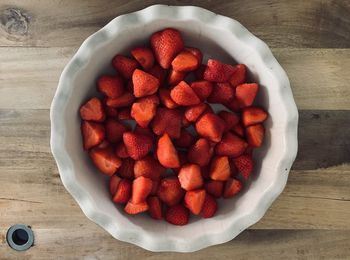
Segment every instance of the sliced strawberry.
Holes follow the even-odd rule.
[[[118,114],[118,110],[116,108],[105,106],[105,111],[107,116],[113,118],[117,118]]]
[[[159,107],[157,110],[156,115],[151,123],[153,131],[156,135],[163,135],[161,134],[167,133],[170,137],[175,138],[179,138],[181,133],[182,114],[181,111],[175,109],[171,109],[163,108]]]
[[[102,173],[106,175],[111,176],[115,173],[120,166],[121,166],[122,162],[114,153],[112,148],[111,147],[107,147],[105,148],[95,148],[91,150],[90,150],[89,154],[92,160],[95,165]]]
[[[178,84],[182,81],[184,80],[187,75],[187,72],[183,72],[172,70],[170,70],[167,81],[168,85],[173,86],[177,85]]]
[[[148,74],[149,73],[158,79],[161,87],[165,82],[167,71],[157,64],[155,64],[152,68],[148,70]]]
[[[247,107],[249,108],[245,108],[242,113],[242,119],[244,126],[248,126],[261,123],[266,120],[268,115],[267,114],[262,108],[258,107]]]
[[[100,92],[108,97],[112,98],[116,98],[122,95],[124,91],[124,84],[123,80],[120,76],[116,76],[104,75],[99,78],[97,82],[97,88]]]
[[[188,150],[188,160],[192,163],[198,164],[198,165],[202,167],[208,165],[213,154],[213,149],[206,138],[201,138],[196,141],[196,143],[191,146]]]
[[[240,123],[236,124],[235,126],[233,126],[231,130],[237,135],[241,137],[244,137],[244,129],[242,125],[240,124],[242,123]]]
[[[134,203],[131,201],[129,201],[126,205],[124,209],[125,212],[131,215],[135,215],[146,211],[149,209],[147,202]]]
[[[170,168],[176,168],[180,167],[180,164],[178,154],[168,134],[164,133],[162,137],[159,138],[157,148],[157,157],[160,163],[161,164],[165,167]]]
[[[178,105],[171,99],[170,95],[170,91],[169,89],[161,88],[163,89],[159,89],[159,96],[162,104],[167,108],[172,109],[178,107]]]
[[[252,105],[258,91],[258,84],[254,83],[245,83],[247,84],[242,84],[237,86],[236,89],[236,98],[239,103],[241,107],[247,107]]]
[[[134,168],[133,171],[136,179],[137,177],[143,176],[149,178],[153,180],[158,180],[163,173],[164,173],[166,169],[156,160],[151,156],[149,155],[142,159],[135,162]]]
[[[151,103],[157,105],[161,104],[160,103],[159,97],[155,94],[153,95],[151,95],[143,97],[138,99],[137,102],[142,103]]]
[[[214,216],[217,210],[218,206],[216,201],[211,195],[207,194],[206,195],[200,215],[204,218],[210,218]]]
[[[185,225],[188,223],[189,219],[189,210],[182,205],[180,204],[179,204],[168,208],[165,215],[165,220],[170,223],[174,225]]]
[[[251,156],[249,155],[242,155],[234,159],[234,163],[238,170],[242,175],[245,179],[248,179],[251,174],[253,170],[254,163]]]
[[[111,144],[106,140],[104,140],[94,148],[102,148],[102,149],[110,146]]]
[[[115,174],[110,178],[109,185],[109,190],[111,195],[112,195],[113,197],[116,192],[118,188],[119,184],[121,180],[121,178]]]
[[[195,72],[195,76],[197,80],[203,80],[204,78],[204,73],[206,69],[207,66],[203,64],[201,64],[197,70]]]
[[[196,130],[198,134],[209,139],[210,140],[214,142],[219,142],[225,129],[225,123],[221,118],[214,114],[210,113],[205,113],[207,114],[202,115],[197,121],[195,125]]]
[[[137,69],[133,72],[132,78],[134,94],[135,97],[141,97],[151,95],[157,92],[158,89],[160,84],[158,78],[157,78],[150,74],[141,70]]]
[[[190,52],[196,57],[198,62],[198,67],[202,62],[203,56],[202,52],[198,49],[193,47],[186,47],[185,50]]]
[[[107,106],[114,107],[114,108],[125,107],[130,106],[133,102],[135,98],[132,93],[127,92],[123,92],[125,93],[116,98],[107,98],[106,102]]]
[[[137,134],[131,132],[127,132],[123,134],[123,141],[126,147],[127,151],[131,158],[135,159],[133,160],[138,160],[144,157],[149,153],[152,148],[153,145],[152,140],[149,136],[145,135]]]
[[[101,143],[105,137],[105,129],[103,125],[101,124],[87,121],[83,121],[81,127],[82,134],[83,138],[83,145],[85,150],[87,150]]]
[[[132,119],[131,115],[131,111],[129,107],[127,108],[123,108],[119,110],[118,117],[119,120],[130,120]]]
[[[120,203],[123,204],[128,202],[131,197],[132,184],[130,180],[126,179],[121,179],[121,180],[119,183],[117,190],[114,195],[112,200],[116,203]]]
[[[239,64],[234,67],[234,72],[229,81],[232,86],[235,87],[246,82],[246,66],[243,64]]]
[[[105,124],[106,136],[107,140],[112,143],[116,143],[122,140],[123,134],[128,131],[130,131],[129,127],[118,121],[113,119],[108,119]]]
[[[133,159],[129,158],[125,158],[122,162],[122,164],[118,171],[116,172],[122,177],[128,179],[133,179],[134,177],[134,167],[135,161]]]
[[[177,177],[168,177],[163,179],[162,179],[159,185],[158,192],[157,192],[159,199],[165,203],[166,205],[171,206],[178,204],[180,202],[184,195],[184,191],[185,190],[181,189],[180,183]]]
[[[192,52],[185,50],[183,50],[175,57],[171,64],[174,71],[187,72],[192,71],[197,69],[200,63],[199,64],[198,59]]]
[[[220,198],[223,192],[224,186],[224,182],[222,181],[212,180],[208,180],[205,184],[205,188],[207,192],[216,198]]]
[[[262,145],[264,137],[265,130],[264,128],[261,124],[257,124],[257,125],[250,126],[246,128],[246,133],[248,144],[252,147],[259,147]]]
[[[232,86],[228,83],[215,83],[212,91],[209,97],[207,98],[208,102],[213,103],[224,103],[229,102],[234,98],[235,92]]]
[[[190,146],[194,143],[195,139],[192,134],[188,131],[186,129],[182,128],[181,130],[181,134],[179,138],[177,139],[175,139],[175,145],[179,147],[186,148]]]
[[[186,119],[190,122],[196,122],[197,120],[203,113],[207,108],[208,105],[205,103],[201,103],[197,105],[190,106],[187,108],[186,109],[184,115]]]
[[[138,62],[133,59],[126,57],[122,55],[117,55],[113,58],[112,63],[113,67],[126,79],[130,79],[134,71],[138,66]]]
[[[216,156],[218,157],[214,157],[211,163],[210,174],[211,179],[221,181],[226,181],[230,176],[230,170],[229,161],[227,156]]]
[[[162,219],[162,207],[161,202],[157,196],[152,196],[147,199],[147,202],[149,206],[149,212],[151,217],[158,220]]]
[[[178,177],[182,188],[188,191],[200,188],[203,186],[203,179],[201,174],[201,170],[199,166],[195,164],[188,164],[181,167]]]
[[[228,131],[232,129],[235,125],[239,123],[240,118],[234,113],[233,113],[226,111],[220,111],[217,115],[225,121],[225,131]]]
[[[224,191],[223,196],[223,198],[230,198],[236,195],[242,188],[242,183],[238,180],[233,178],[229,178],[225,183]]]
[[[146,128],[155,115],[156,113],[157,105],[153,103],[145,102],[137,102],[132,105],[131,110],[131,117],[134,118],[138,125],[142,127]]]
[[[154,64],[154,56],[152,50],[146,47],[137,47],[133,49],[132,48],[131,53],[132,55],[145,70],[148,70],[152,68]]]
[[[225,156],[234,157],[240,156],[245,150],[248,146],[248,144],[242,139],[236,135],[229,132],[228,132],[223,135],[223,136],[220,142],[216,145],[215,150],[216,154]]]
[[[212,59],[209,59],[207,65],[206,69],[204,72],[204,79],[210,81],[217,82],[221,83],[228,82],[232,76],[234,72],[234,67],[230,65],[222,63],[220,61]]]
[[[116,145],[116,152],[115,152],[117,156],[118,157],[124,159],[130,157],[126,149],[125,143],[121,142],[120,143]]]
[[[197,95],[194,91],[185,81],[182,81],[172,89],[170,93],[172,100],[179,105],[186,106],[195,105],[200,103],[200,100]]]
[[[146,201],[147,196],[149,195],[152,189],[153,184],[151,179],[144,177],[145,176],[141,176],[136,178],[135,178],[132,185],[132,195],[131,199],[132,203],[137,204]]]
[[[92,98],[79,108],[81,109],[79,110],[81,119],[86,120],[99,122],[103,122],[105,120],[106,116],[103,106],[102,102],[97,98]]]
[[[197,190],[187,191],[184,198],[185,207],[187,207],[193,214],[198,215],[201,211],[203,207],[206,195],[206,193],[204,189],[199,189]]]

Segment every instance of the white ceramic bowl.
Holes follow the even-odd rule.
[[[87,217],[102,227],[117,239],[135,244],[151,251],[168,251],[189,252],[231,240],[241,232],[261,219],[271,204],[285,187],[289,171],[297,153],[297,128],[298,114],[287,75],[278,63],[265,43],[254,36],[237,21],[211,12],[201,8],[190,6],[182,7],[155,5],[139,11],[117,17],[99,31],[86,39],[62,73],[56,93],[51,106],[51,148],[57,163],[63,184],[75,199]],[[167,27],[178,28],[183,34],[186,45],[199,47],[207,57],[213,57],[229,63],[237,62],[247,64],[251,77],[261,85],[257,103],[263,106],[268,112],[270,116],[265,125],[267,130],[264,146],[254,153],[256,164],[253,180],[237,198],[220,202],[220,207],[216,216],[210,219],[200,219],[192,218],[187,226],[173,226],[164,221],[155,221],[146,215],[130,216],[124,214],[122,209],[114,205],[110,198],[106,180],[95,168],[82,148],[80,121],[78,110],[82,103],[96,92],[95,87],[96,78],[101,74],[112,70],[110,63],[113,56],[117,53],[126,53],[133,46],[147,42],[151,33]]]

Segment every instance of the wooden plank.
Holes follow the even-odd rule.
[[[273,49],[274,54],[289,75],[294,96],[299,109],[322,110],[350,110],[350,104],[349,100],[350,92],[348,85],[350,81],[350,75],[347,70],[350,66],[350,49]],[[0,55],[1,59],[0,68],[0,109],[48,109],[57,86],[58,79],[64,67],[79,46],[74,47],[60,48],[0,48]]]
[[[217,1],[183,1],[175,3],[169,0],[165,0],[162,4],[189,5],[197,5],[208,9],[214,12],[231,17],[239,21],[255,34],[260,37],[273,47],[345,48],[350,47],[350,21],[348,20],[350,9],[350,1],[325,1],[319,0],[299,1],[261,1],[257,0],[249,1],[240,0],[232,2],[223,0]],[[97,2],[93,0],[84,1],[56,0],[49,3],[38,0],[23,1],[19,0],[1,0],[0,5],[0,46],[77,46],[88,36],[106,24],[115,17],[122,14],[138,10],[153,4],[159,3],[159,1],[114,1],[102,0]]]

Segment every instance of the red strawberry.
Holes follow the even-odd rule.
[[[204,71],[205,71],[207,66],[203,64],[201,64],[197,70],[195,72],[195,76],[197,80],[203,80],[204,76]]]
[[[245,127],[256,124],[261,123],[267,119],[267,114],[262,108],[256,107],[247,107],[249,108],[245,108],[242,113],[242,120]]]
[[[131,112],[130,108],[123,108],[119,110],[118,117],[119,120],[131,120],[132,118],[131,116]]]
[[[249,179],[248,178],[251,174],[253,170],[253,167],[254,163],[251,156],[249,155],[242,155],[234,159],[234,163],[238,170],[242,175],[245,179]]]
[[[131,110],[131,117],[133,117],[139,126],[146,128],[155,115],[156,113],[156,108],[157,108],[156,104],[152,103],[144,102],[137,102],[133,104]]]
[[[233,126],[231,130],[237,135],[243,137],[244,137],[244,130],[243,126],[239,123],[237,124],[234,126]]]
[[[205,188],[207,192],[216,198],[220,198],[222,194],[224,186],[224,182],[222,181],[210,180],[205,183]]]
[[[155,135],[154,134],[150,128],[144,128],[138,125],[136,125],[134,131],[135,135],[136,134],[148,135],[153,141],[155,139]]]
[[[155,94],[154,95],[146,96],[138,99],[137,102],[142,103],[151,103],[157,105],[161,104],[160,103],[159,97]]]
[[[235,70],[233,66],[226,64],[220,62],[220,61],[212,59],[209,59],[207,65],[206,69],[204,72],[204,79],[210,81],[217,82],[221,83],[228,82],[232,76]]]
[[[165,203],[166,205],[171,206],[178,204],[180,202],[184,195],[184,190],[181,189],[180,183],[177,177],[169,177],[162,179],[159,185],[158,191],[158,195],[159,199]]]
[[[151,156],[149,155],[142,159],[135,162],[135,164],[133,170],[136,179],[137,177],[143,176],[149,178],[153,180],[158,180],[163,173],[164,173],[166,169],[156,160]]]
[[[112,119],[108,119],[105,124],[106,133],[106,137],[108,141],[112,143],[116,143],[122,140],[123,134],[128,131],[130,131],[129,127],[116,120]]]
[[[167,81],[168,85],[173,86],[177,85],[179,83],[184,80],[187,74],[186,72],[182,72],[173,70],[170,70]]]
[[[160,84],[158,78],[157,78],[150,74],[141,70],[137,69],[133,72],[132,78],[134,93],[135,97],[141,97],[151,95],[157,92],[158,89]]]
[[[132,79],[129,79],[127,83],[127,85],[126,90],[131,93],[133,93],[134,88],[133,84]]]
[[[193,214],[198,215],[201,211],[203,207],[206,195],[206,193],[204,189],[199,189],[197,190],[187,191],[184,198],[185,207],[187,207]]]
[[[217,210],[218,206],[216,201],[211,195],[207,194],[206,195],[203,205],[202,210],[200,213],[200,215],[204,218],[210,218],[214,216]]]
[[[152,148],[153,145],[152,140],[149,136],[145,135],[137,134],[131,132],[127,132],[123,134],[123,140],[126,147],[127,151],[131,158],[135,159],[133,160],[138,160],[142,158],[148,154]]]
[[[98,145],[94,148],[102,148],[102,149],[110,146],[110,143],[107,141],[105,140],[103,141]]]
[[[216,156],[218,157],[214,157],[211,163],[210,174],[211,179],[221,181],[226,181],[230,176],[230,170],[229,161],[227,156]]]
[[[186,119],[190,122],[196,122],[200,115],[202,115],[205,110],[206,110],[208,105],[205,103],[201,103],[197,105],[190,106],[187,108],[186,109],[184,115]]]
[[[135,98],[132,94],[128,92],[124,92],[124,94],[116,98],[107,98],[106,102],[107,106],[114,107],[114,108],[125,107],[130,106],[133,102]]]
[[[135,178],[132,185],[132,195],[131,199],[132,203],[137,204],[146,201],[147,196],[150,194],[153,185],[152,180],[143,176],[141,176],[136,178]]]
[[[99,91],[108,97],[112,98],[116,98],[122,95],[124,91],[124,84],[123,79],[119,76],[114,76],[104,75],[99,78],[97,82],[97,87],[98,91]]]
[[[182,188],[188,191],[200,188],[203,186],[203,181],[201,173],[201,170],[199,166],[195,164],[188,164],[183,166],[180,170],[178,177]]]
[[[192,71],[197,69],[200,63],[198,62],[198,58],[189,51],[185,50],[183,50],[175,57],[171,64],[174,71],[187,72]]]
[[[210,168],[208,164],[207,166],[201,167],[201,171],[203,179],[208,180],[210,180]]]
[[[231,174],[232,177],[236,177],[238,173],[238,170],[234,163],[234,158],[230,158],[229,161],[230,168]],[[248,146],[247,150],[249,148]]]
[[[138,66],[138,62],[133,59],[126,57],[122,55],[117,55],[113,58],[112,63],[113,67],[126,79],[130,79],[134,71]]]
[[[203,115],[197,120],[197,121],[195,125],[196,130],[198,134],[209,139],[210,140],[214,142],[219,142],[225,129],[225,123],[221,118],[216,115],[212,113],[207,113]]]
[[[220,111],[217,115],[225,121],[225,131],[228,131],[232,129],[235,125],[239,123],[240,118],[234,113],[233,113],[226,111]]]
[[[118,110],[116,108],[105,106],[105,111],[107,116],[109,117],[116,118],[118,115]]]
[[[192,163],[198,164],[198,165],[202,167],[208,165],[212,156],[213,152],[213,149],[207,140],[208,139],[201,138],[197,140],[195,144],[191,146],[188,150],[188,160]]]
[[[202,52],[198,49],[193,47],[186,47],[185,50],[190,52],[191,53],[197,58],[198,64],[199,66],[202,62],[203,56]]]
[[[234,72],[229,81],[232,86],[235,87],[239,85],[244,83],[246,80],[246,66],[243,64],[239,64],[234,67]]]
[[[132,186],[131,181],[126,179],[121,179],[121,180],[119,183],[117,190],[114,195],[112,200],[116,203],[120,203],[124,204],[124,203],[128,202],[131,196],[131,192]]]
[[[102,102],[97,98],[92,98],[79,108],[81,109],[79,110],[81,119],[86,120],[92,121],[101,122],[105,120],[106,116],[103,106]]]
[[[225,106],[232,111],[236,112],[240,112],[241,106],[240,108],[240,104],[236,98],[234,98],[228,102],[224,103]]]
[[[244,152],[248,145],[245,141],[236,135],[233,134],[229,132],[227,132],[227,133],[223,135],[222,140],[216,145],[215,150],[216,154],[218,155],[222,155],[232,157],[236,157],[240,155]]]
[[[189,212],[187,208],[180,204],[179,204],[168,208],[165,215],[165,220],[170,223],[174,225],[185,225],[188,223],[189,219]]]
[[[82,134],[83,138],[83,145],[85,150],[87,150],[101,143],[105,137],[105,129],[103,125],[101,124],[87,121],[83,121],[81,127]]]
[[[155,64],[152,68],[148,70],[148,74],[149,73],[155,77],[158,78],[159,81],[161,86],[164,84],[166,77],[166,73],[168,72],[157,64]]]
[[[135,161],[133,159],[129,158],[125,158],[122,162],[122,164],[117,173],[122,177],[125,178],[129,179],[133,179],[134,177],[134,167]]]
[[[181,134],[179,138],[174,140],[176,141],[175,142],[176,146],[186,148],[190,146],[194,143],[195,140],[193,136],[190,132],[183,128],[182,130],[181,128]]]
[[[223,198],[230,198],[236,195],[242,188],[242,183],[238,180],[233,178],[229,178],[225,183],[224,191],[223,196]]]
[[[258,91],[258,84],[254,83],[245,83],[247,84],[242,84],[236,87],[236,98],[239,103],[241,107],[247,107],[252,105]]]
[[[189,127],[191,124],[191,122],[186,119],[185,115],[183,115],[182,122],[182,126],[185,128]]]
[[[212,91],[209,97],[207,98],[208,102],[213,103],[225,103],[230,101],[234,98],[235,92],[231,85],[228,83],[215,83]]]
[[[133,49],[132,48],[131,53],[132,55],[145,70],[148,70],[152,68],[154,64],[154,56],[152,52],[153,51],[146,47],[137,47]]]
[[[164,133],[162,137],[159,138],[157,148],[157,157],[160,163],[161,164],[165,167],[170,168],[176,168],[180,167],[180,164],[178,154],[168,134]]]
[[[157,135],[161,135],[165,133],[167,133],[170,137],[175,138],[179,138],[181,133],[181,129],[182,115],[181,111],[174,109],[160,108],[160,106],[157,110],[156,115],[153,120],[151,125],[152,125],[153,132]]]
[[[171,99],[170,95],[170,91],[169,89],[161,88],[163,89],[159,89],[159,95],[161,102],[166,108],[172,109],[174,108],[179,106]]]
[[[161,31],[152,34],[150,41],[155,57],[160,66],[165,69],[169,69],[172,61],[177,54],[184,48],[184,43],[181,36],[181,33],[177,30],[170,28],[168,28]]]
[[[91,150],[90,150],[89,154],[93,162],[98,169],[104,174],[110,176],[112,176],[122,164],[122,161],[113,153],[113,149],[111,147],[107,147],[105,148],[95,148]]]
[[[186,106],[195,105],[200,103],[200,100],[197,95],[194,91],[185,81],[182,81],[172,89],[170,93],[172,100],[179,105]]]
[[[257,124],[257,125],[250,126],[246,128],[246,133],[248,144],[252,147],[259,147],[261,146],[263,142],[265,129],[264,128],[261,124]]]
[[[149,206],[149,212],[151,217],[158,220],[162,219],[162,207],[161,202],[157,196],[152,196],[147,199],[147,202]]]
[[[124,159],[130,157],[126,149],[126,147],[124,143],[123,142],[119,142],[121,143],[117,144],[116,149],[116,153],[117,157]]]
[[[152,189],[150,193],[150,195],[157,195],[158,189],[160,182],[160,180],[158,179],[156,180],[152,180]]]
[[[113,197],[116,192],[118,188],[119,184],[121,180],[121,178],[115,174],[110,178],[109,185],[109,190],[111,195],[112,195]]]
[[[125,212],[131,215],[135,215],[146,211],[149,209],[147,202],[134,203],[131,201],[129,201],[126,205],[124,209]]]

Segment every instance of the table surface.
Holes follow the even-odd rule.
[[[49,1],[31,0],[0,0],[0,259],[16,258],[43,259],[57,258],[118,259],[175,259],[179,257],[186,259],[350,259],[350,72],[350,1],[303,0],[263,1],[258,0],[218,1],[162,1],[167,4],[180,5],[198,5],[223,15],[236,19],[269,45],[277,59],[288,73],[299,112],[299,152],[285,190],[259,222],[230,242],[189,254],[167,253],[152,253],[130,244],[115,240],[101,228],[86,218],[76,203],[63,187],[49,147],[50,130],[49,109],[61,71],[85,38],[103,26],[116,16],[143,8],[156,1],[60,0]],[[33,227],[36,244],[28,251],[19,253],[12,250],[7,246],[5,237],[7,228],[14,223],[25,223]]]

